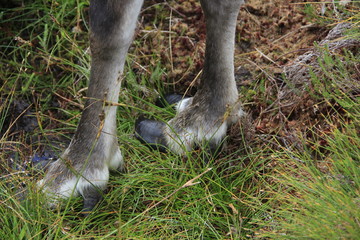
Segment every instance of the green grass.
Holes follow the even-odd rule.
[[[269,176],[276,184],[269,186],[269,193],[274,199],[272,209],[268,209],[266,219],[260,218],[254,221],[262,227],[257,233],[259,237],[269,237],[273,239],[358,239],[360,235],[360,211],[358,211],[360,202],[360,140],[359,131],[360,123],[359,82],[353,78],[356,67],[359,63],[359,57],[345,50],[338,56],[330,56],[327,50],[323,48],[322,53],[318,60],[319,66],[317,74],[312,73],[312,96],[317,99],[319,105],[327,106],[327,114],[323,116],[322,123],[308,129],[308,133],[303,133],[301,150],[291,147],[282,147],[282,150],[274,152],[274,158],[280,165]],[[321,125],[326,125],[327,129],[322,129]],[[305,136],[312,135],[311,139]]]
[[[281,129],[277,129],[269,134],[256,134],[253,141],[248,141],[241,133],[248,130],[243,126],[235,125],[226,141],[227,145],[220,156],[205,163],[203,159],[204,153],[199,150],[190,152],[183,157],[151,151],[133,137],[135,120],[141,115],[165,121],[174,117],[174,110],[170,107],[162,109],[154,105],[157,97],[173,88],[163,63],[155,48],[152,56],[143,56],[141,47],[152,37],[145,34],[136,39],[131,49],[126,66],[126,79],[119,97],[122,104],[118,111],[118,137],[127,167],[127,173],[116,173],[111,176],[108,190],[98,208],[87,217],[80,216],[81,198],[71,199],[65,203],[63,209],[50,210],[45,207],[45,201],[41,195],[32,190],[36,181],[41,178],[41,174],[33,170],[28,162],[29,157],[45,148],[59,153],[65,147],[75,130],[83,104],[89,75],[88,28],[88,1],[25,1],[25,6],[9,9],[1,9],[1,21],[3,25],[0,37],[1,56],[0,77],[2,82],[0,94],[0,172],[0,239],[230,239],[260,238],[281,239],[358,239],[360,235],[359,197],[360,193],[359,142],[359,50],[338,52],[335,58],[326,49],[322,49],[317,74],[312,74],[312,82],[309,94],[320,112],[314,124],[300,131],[295,131],[301,141],[301,147],[283,145],[279,142]],[[257,104],[267,107],[276,103],[276,91],[268,80],[260,76],[248,89],[242,88],[244,106],[255,109],[253,99],[257,96]],[[13,103],[21,100],[27,102],[31,111],[19,113],[36,119],[38,125],[32,131],[24,131],[19,124],[18,116],[14,116]],[[164,3],[146,6],[145,13],[155,15],[151,23],[145,22],[147,31],[153,23],[161,27],[168,22],[168,6]],[[31,190],[25,201],[19,202],[16,196],[24,183]],[[358,14],[350,11],[343,14],[344,19],[359,24]],[[315,14],[314,7],[307,7],[308,15],[324,24],[324,18]],[[347,34],[354,38],[359,38],[356,26]],[[141,66],[142,58],[151,59],[147,66]],[[272,108],[272,115],[277,115],[276,104]],[[337,19],[330,21],[327,17],[325,24],[333,23]]]
[[[276,178],[277,185],[271,189],[276,197],[277,207],[268,215],[268,220],[258,219],[257,221],[263,228],[259,235],[263,237],[269,237],[273,239],[358,239],[360,235],[360,214],[358,210],[359,206],[360,182],[360,153],[359,146],[360,142],[359,135],[359,121],[348,124],[343,124],[340,129],[333,130],[331,137],[326,137],[322,139],[328,143],[324,148],[316,143],[309,143],[313,148],[307,148],[302,152],[297,152],[285,150],[276,156],[277,161],[281,162],[283,167],[278,169],[276,174],[268,177]]]

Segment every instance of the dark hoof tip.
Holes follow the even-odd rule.
[[[166,144],[164,134],[164,129],[166,125],[165,123],[159,121],[151,120],[141,117],[136,121],[135,126],[135,137],[140,141],[145,144],[147,144],[150,148],[155,149],[156,149],[162,152],[166,152]]]
[[[40,171],[42,170],[45,171],[57,158],[57,157],[51,154],[47,154],[41,155],[35,154],[31,159],[32,166],[36,169]]]
[[[163,108],[177,103],[184,99],[188,98],[190,97],[179,94],[173,93],[171,94],[167,94],[163,96],[165,97],[159,97],[156,102],[156,106],[161,107]]]

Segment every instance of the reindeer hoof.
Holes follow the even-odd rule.
[[[185,96],[180,94],[173,93],[171,94],[165,94],[164,97],[159,97],[156,102],[156,106],[164,108],[165,107],[171,105],[176,104],[185,99],[189,98],[189,96]]]
[[[156,149],[162,152],[166,152],[166,141],[164,135],[164,131],[166,124],[162,122],[143,118],[140,118],[136,121],[135,126],[135,137],[143,143],[148,145],[151,149]]]
[[[31,159],[32,166],[37,170],[40,171],[46,171],[47,169],[57,158],[54,154],[48,153],[46,153],[42,155],[35,154]]]

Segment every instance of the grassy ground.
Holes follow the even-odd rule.
[[[359,3],[355,1],[347,6],[328,4],[292,4],[280,8],[287,17],[281,18],[268,1],[252,0],[240,12],[235,66],[244,66],[251,71],[236,71],[242,99],[250,120],[244,120],[231,128],[222,153],[207,163],[203,161],[204,153],[199,150],[191,152],[183,157],[151,151],[133,138],[135,120],[142,115],[166,121],[175,115],[170,107],[158,108],[154,104],[159,95],[176,90],[192,94],[196,91],[197,77],[201,69],[204,50],[204,29],[199,4],[192,1],[146,1],[139,23],[138,36],[131,47],[126,68],[126,77],[120,97],[121,106],[118,112],[118,137],[127,166],[127,173],[113,173],[106,196],[95,212],[87,217],[80,216],[81,198],[66,202],[63,210],[47,210],[41,195],[31,191],[25,202],[19,202],[16,197],[23,184],[30,189],[41,176],[30,164],[30,158],[36,154],[58,155],[66,146],[75,130],[84,102],[89,73],[90,53],[88,47],[88,1],[39,1],[4,3],[1,12],[0,119],[0,166],[1,176],[0,187],[1,239],[183,239],[242,239],[246,238],[295,239],[360,239],[360,170],[359,109],[360,69],[358,46],[334,52],[320,46],[317,69],[312,69],[307,90],[303,92],[298,105],[290,110],[280,104],[279,98],[280,88],[287,82],[281,73],[283,66],[312,47],[314,40],[320,40],[338,22],[349,22],[355,24],[347,33],[348,37],[359,39]]]

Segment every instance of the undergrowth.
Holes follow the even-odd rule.
[[[302,238],[317,239],[357,239],[360,235],[359,220],[360,216],[359,212],[360,176],[360,160],[359,115],[360,111],[358,93],[353,94],[348,91],[344,92],[343,84],[344,80],[337,82],[342,75],[334,74],[336,68],[329,72],[328,65],[323,65],[324,77],[321,82],[317,77],[312,78],[315,89],[325,102],[333,107],[329,113],[323,120],[330,127],[327,133],[317,131],[316,126],[308,131],[314,136],[310,139],[303,139],[303,147],[301,151],[290,148],[284,148],[273,155],[278,164],[275,173],[269,176],[274,184],[268,192],[277,198],[266,219],[257,219],[257,223],[262,226],[262,230],[258,234],[262,237],[270,237],[274,239],[298,239]],[[329,74],[333,78],[328,78]]]
[[[260,228],[255,235],[260,238],[287,239],[358,239],[360,235],[360,214],[358,210],[360,202],[360,141],[359,132],[360,126],[359,79],[359,51],[351,52],[343,49],[339,54],[330,54],[327,49],[322,49],[321,55],[317,60],[319,66],[316,73],[311,72],[311,91],[313,99],[317,100],[317,106],[323,105],[327,110],[323,112],[317,124],[308,128],[306,132],[298,133],[301,143],[301,147],[289,146],[281,146],[280,150],[274,151],[273,156],[277,166],[273,172],[267,176],[272,184],[267,192],[274,200],[267,211],[266,217],[254,219],[254,223],[259,224]]]
[[[85,217],[80,214],[81,198],[65,201],[63,209],[49,210],[42,195],[33,190],[35,182],[43,176],[32,167],[30,159],[36,154],[47,153],[55,157],[65,148],[75,130],[84,102],[89,73],[90,54],[88,40],[88,1],[59,0],[55,1],[24,1],[23,6],[16,3],[10,8],[1,9],[1,54],[0,77],[2,82],[0,94],[0,173],[0,239],[233,239],[256,238],[287,239],[359,239],[360,170],[359,111],[359,50],[341,51],[335,55],[324,49],[318,60],[319,70],[311,73],[310,97],[314,103],[314,109],[320,109],[319,119],[307,121],[314,124],[294,133],[299,138],[295,146],[289,146],[279,141],[281,127],[271,130],[269,134],[261,134],[259,127],[250,141],[242,133],[250,130],[242,123],[232,127],[230,136],[224,141],[224,151],[217,158],[204,161],[205,152],[195,150],[182,157],[150,150],[134,138],[134,123],[140,115],[164,121],[171,119],[175,113],[171,107],[160,108],[154,105],[159,96],[173,89],[176,85],[164,66],[173,64],[162,60],[164,53],[144,54],[142,46],[152,42],[154,37],[177,37],[160,28],[170,23],[168,12],[172,3],[147,2],[142,13],[146,18],[141,20],[146,27],[138,29],[140,35],[133,44],[126,64],[125,79],[120,95],[118,115],[118,138],[126,162],[127,172],[113,174],[103,200],[94,212]],[[249,112],[258,108],[270,109],[273,118],[278,113],[276,108],[277,94],[272,80],[260,73],[249,90],[243,87],[241,99]],[[333,25],[337,22],[346,21],[355,23],[346,36],[358,39],[359,14],[339,6],[336,13],[330,11],[333,5],[329,4],[325,15],[320,15],[316,4],[310,4],[305,8],[311,20],[324,25]],[[19,201],[24,186],[29,190],[25,200]],[[198,60],[187,59],[189,64],[199,64]],[[141,64],[144,58],[151,60],[146,66]],[[154,20],[148,21],[150,15]]]

